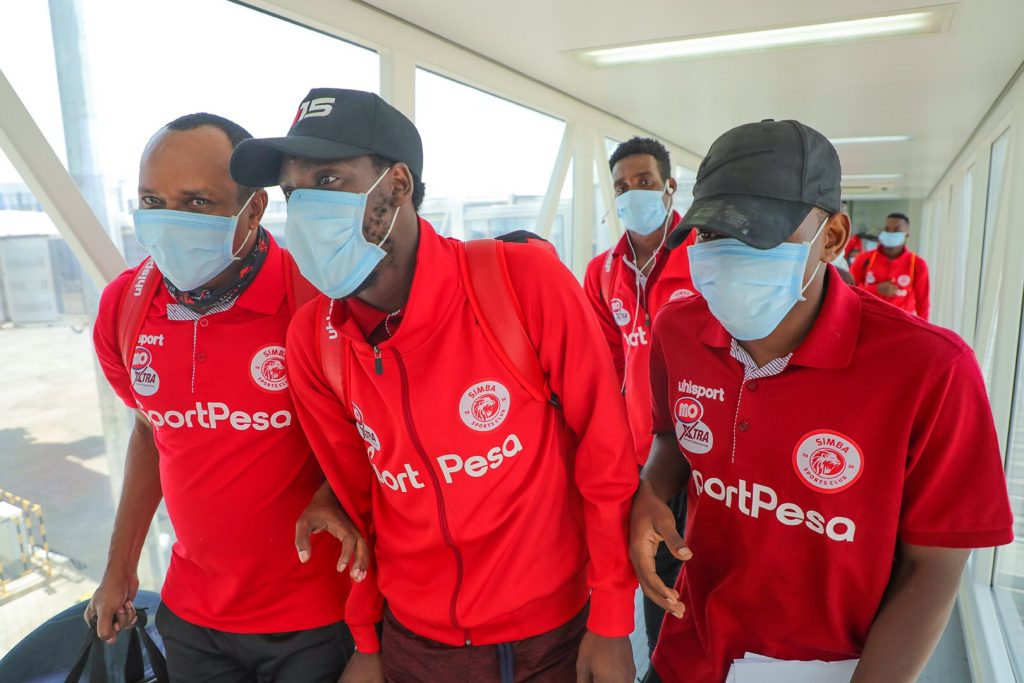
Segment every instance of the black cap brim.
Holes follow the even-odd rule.
[[[246,187],[265,187],[278,185],[282,160],[285,155],[317,160],[343,159],[376,154],[371,150],[362,147],[311,136],[290,136],[277,138],[249,139],[242,142],[235,148],[230,161],[230,172],[233,179],[239,184]]]
[[[787,240],[796,230],[814,207],[803,203],[748,195],[720,195],[703,199],[695,200],[677,227],[668,237],[667,243],[670,248],[675,248],[684,242],[691,229],[696,228],[718,235],[737,239],[760,250],[772,248]]]

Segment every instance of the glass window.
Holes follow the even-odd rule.
[[[962,333],[964,324],[964,318],[965,292],[967,287],[966,278],[967,263],[971,234],[971,216],[974,166],[970,166],[964,175],[960,190],[960,212],[954,250],[954,267],[952,292],[953,296],[953,316],[951,321],[955,330]]]
[[[100,217],[116,237],[123,235],[123,251],[129,263],[136,263],[145,255],[134,241],[130,212],[135,208],[139,156],[152,133],[180,115],[205,111],[232,119],[258,137],[285,135],[301,98],[313,87],[340,87],[379,91],[379,61],[377,53],[227,0],[180,0],[171,12],[160,0],[112,0],[100,3],[80,3],[81,15],[78,25],[64,16],[50,17],[46,2],[27,3],[17,22],[0,22],[0,65],[62,159],[66,159],[64,131],[89,132],[89,139],[75,142],[92,150],[92,170],[85,171],[78,156],[72,176],[97,175],[102,179],[97,191],[108,210]],[[89,109],[74,109],[65,101],[64,115],[86,124],[63,126],[52,33],[81,37],[82,54],[66,52],[74,40],[59,41],[63,55],[82,59],[59,62],[72,68],[78,62],[84,69],[60,73],[64,83],[81,83]],[[274,187],[264,224],[277,236],[282,236],[285,215],[283,195]],[[301,70],[280,55],[305,55]],[[92,196],[89,203],[96,208],[98,197]]]
[[[989,261],[992,255],[991,250],[996,231],[995,223],[998,215],[1006,163],[1009,139],[1009,128],[994,141],[991,147],[983,231],[983,247],[980,274],[981,279],[978,296],[978,309],[980,314],[981,308],[982,296],[985,291],[985,277]]]
[[[1008,649],[1013,657],[1018,680],[1024,680],[1024,329],[1022,329],[1019,345],[1015,386],[1011,417],[1011,428],[1007,445],[1007,476],[1015,520],[1015,541],[1010,545],[997,549],[993,582],[993,588],[1008,644]]]
[[[463,239],[494,237],[510,231],[522,229],[538,232],[538,219],[565,129],[562,121],[423,69],[416,69],[416,122],[424,143],[424,177],[426,196],[421,213],[442,234]],[[571,249],[569,236],[572,177],[571,171],[567,176],[568,190],[564,189],[550,237],[564,257]]]
[[[97,212],[132,264],[144,256],[132,235],[131,211],[136,207],[138,160],[149,137],[161,126],[183,114],[205,111],[231,118],[257,136],[284,135],[298,103],[310,88],[324,86],[379,90],[378,54],[227,0],[179,0],[172,10],[157,0],[112,0],[101,3],[79,3],[81,17],[50,16],[47,2],[26,3],[15,22],[0,22],[0,65],[51,144]],[[11,368],[0,392],[0,641],[0,656],[40,622],[91,594],[103,572],[116,502],[120,492],[130,412],[112,393],[94,362],[90,331],[97,301],[96,288],[8,159],[0,153],[0,345]],[[159,590],[168,561],[173,532],[162,509],[154,522],[139,570],[141,588]],[[264,224],[279,235],[285,216],[283,198],[275,187]],[[88,105],[84,110],[61,98],[56,64],[61,64],[61,87],[79,86]],[[304,54],[303,69],[295,70],[281,54]]]

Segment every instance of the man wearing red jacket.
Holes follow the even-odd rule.
[[[635,137],[617,146],[609,160],[615,194],[615,209],[626,231],[616,245],[593,259],[588,266],[584,282],[585,292],[596,313],[616,365],[630,423],[637,463],[640,467],[646,462],[652,441],[649,360],[651,324],[657,312],[667,302],[695,296],[685,247],[670,251],[665,244],[668,233],[679,224],[681,216],[670,207],[677,185],[671,174],[671,160],[667,149],[655,139]],[[645,626],[649,651],[653,653],[664,611],[644,596]],[[657,558],[658,574],[666,583],[674,583],[682,564],[663,546]],[[685,524],[685,495],[684,491],[669,504],[677,514],[679,530]],[[694,243],[697,234],[692,234],[684,246]]]
[[[928,268],[924,259],[906,247],[906,240],[909,234],[909,218],[903,213],[892,213],[887,218],[885,227],[878,237],[879,245],[876,250],[859,254],[851,267],[851,273],[857,286],[908,312],[928,321],[930,310],[930,286]]]
[[[554,397],[550,402],[536,398],[499,357],[474,314],[460,265],[466,246],[440,236],[416,212],[423,195],[421,141],[413,123],[373,93],[316,88],[303,100],[287,137],[245,142],[234,153],[231,172],[242,185],[280,184],[289,200],[286,236],[300,269],[326,297],[300,310],[289,331],[290,377],[300,419],[334,491],[366,538],[375,556],[367,580],[355,585],[345,613],[358,647],[342,680],[349,681],[552,681],[630,681],[635,673],[628,636],[632,630],[635,580],[627,559],[627,513],[638,478],[613,367],[592,312],[572,275],[547,251],[532,245],[506,244],[507,279],[520,307],[521,321]],[[383,643],[374,628],[383,620]]]
[[[832,264],[849,238],[849,219],[840,209],[841,171],[837,152],[822,134],[796,121],[764,121],[730,129],[713,143],[698,172],[693,204],[669,242],[681,242],[690,228],[700,231],[697,243],[688,249],[693,280],[702,298],[668,303],[655,321],[651,358],[655,440],[633,507],[631,554],[645,592],[669,611],[653,659],[652,682],[722,683],[732,663],[750,653],[786,660],[856,660],[852,683],[916,681],[947,622],[970,550],[1009,543],[1014,534],[1002,458],[982,378],[973,350],[953,333],[904,314],[841,280]],[[674,588],[666,587],[654,572],[653,556],[662,541],[686,564]],[[689,515],[684,542],[665,502],[683,486],[689,487]],[[867,384],[888,400],[863,401],[859,389]]]
[[[325,533],[313,540],[310,561],[294,554],[296,520],[308,505],[320,531],[349,523],[322,495],[310,503],[324,479],[295,417],[285,362],[285,334],[295,307],[285,293],[295,268],[260,222],[268,201],[266,191],[237,185],[227,171],[233,147],[251,136],[236,123],[212,114],[191,114],[169,123],[150,139],[141,161],[136,237],[153,257],[119,275],[103,292],[93,335],[99,364],[116,394],[137,413],[126,456],[125,476],[104,575],[85,613],[106,643],[133,623],[139,557],[155,510],[163,498],[176,535],[156,622],[163,638],[171,678],[176,681],[302,681],[334,683],[344,667],[352,639],[341,622],[351,581],[334,570],[338,544]],[[309,552],[304,533],[299,533],[302,548]],[[309,523],[303,515],[299,532]]]

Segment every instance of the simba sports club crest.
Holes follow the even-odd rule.
[[[727,442],[714,451],[715,435],[705,420],[707,410],[738,412],[732,405],[725,405],[725,392],[723,388],[705,387],[683,379],[677,386],[678,393],[685,394],[676,400],[673,410],[676,437],[679,445],[690,461],[692,472],[692,480],[698,496],[707,497],[746,517],[756,519],[768,517],[783,525],[804,528],[807,532],[823,536],[834,542],[854,542],[857,524],[851,519],[843,516],[833,516],[787,501],[770,485],[740,479],[731,481],[725,476],[715,477],[704,473],[710,469],[720,472],[726,471],[729,463],[719,459],[729,458],[731,446]],[[808,432],[797,441],[793,448],[791,469],[782,476],[794,477],[810,490],[825,496],[839,494],[854,485],[862,475],[864,462],[861,448],[850,438],[834,430],[821,429]]]
[[[501,467],[504,462],[522,452],[523,446],[518,436],[512,432],[501,437],[484,453],[467,455],[452,453],[440,455],[435,458],[442,482],[451,485],[466,478],[479,478]],[[476,432],[489,432],[498,428],[505,420],[509,413],[511,399],[508,389],[498,381],[484,381],[473,385],[464,392],[459,402],[458,411],[462,422],[470,429]],[[410,463],[405,463],[399,471],[393,472],[378,466],[377,457],[388,444],[383,444],[361,408],[353,402],[351,407],[356,426],[363,440],[371,466],[381,486],[396,492],[405,493],[425,488],[422,473]]]

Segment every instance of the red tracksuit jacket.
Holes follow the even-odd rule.
[[[641,466],[646,463],[653,439],[651,393],[649,369],[652,322],[663,305],[674,300],[698,296],[691,280],[687,248],[695,243],[698,231],[692,230],[685,242],[672,251],[663,247],[641,293],[627,236],[623,235],[615,246],[594,258],[588,265],[584,281],[584,291],[597,316],[613,357],[624,397],[634,442],[636,463]],[[605,301],[601,283],[604,268],[610,268],[609,301]],[[681,215],[674,211],[670,231],[676,228],[681,220]]]
[[[592,311],[571,273],[534,245],[507,244],[508,270],[539,358],[562,408],[531,398],[496,356],[476,322],[460,277],[457,240],[442,238],[421,219],[416,270],[409,299],[395,336],[371,348],[343,300],[334,302],[331,315],[320,320],[320,300],[299,310],[288,334],[289,375],[299,417],[332,487],[373,548],[375,561],[367,579],[354,586],[345,616],[361,652],[379,649],[374,624],[381,619],[382,597],[402,624],[423,637],[451,645],[479,645],[513,641],[544,633],[567,622],[590,600],[589,630],[607,637],[627,636],[632,630],[635,577],[627,556],[629,507],[638,480],[629,431],[610,355]],[[319,352],[327,326],[341,338],[325,347],[344,354],[344,401],[331,389],[323,371]]]

